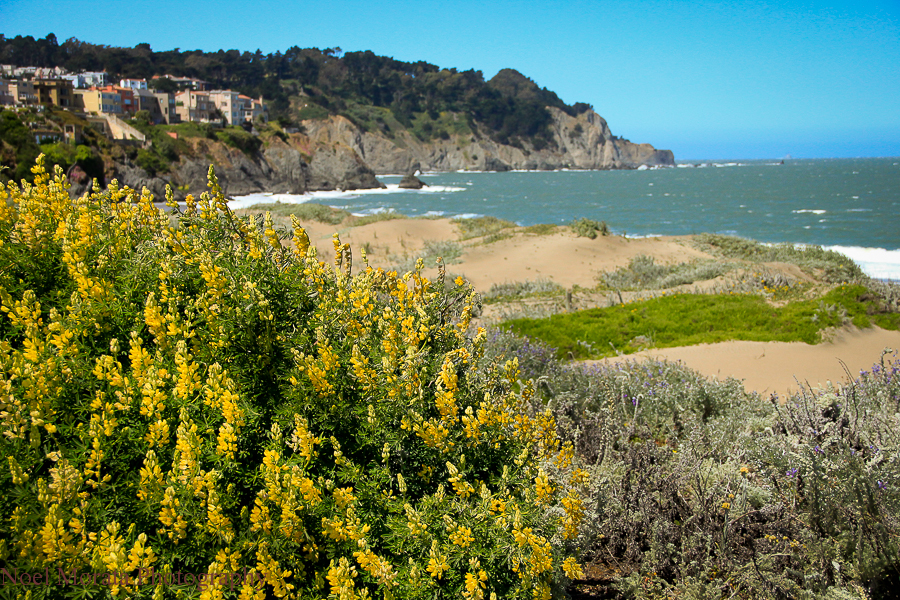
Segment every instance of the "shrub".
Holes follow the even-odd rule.
[[[730,264],[713,261],[700,261],[692,263],[681,263],[674,265],[662,265],[656,264],[653,256],[639,255],[631,259],[627,267],[622,267],[613,272],[603,273],[600,277],[602,283],[608,288],[622,290],[635,290],[666,289],[681,285],[715,278],[728,272],[734,267]]]
[[[609,235],[610,231],[605,221],[600,222],[585,218],[581,218],[571,222],[570,226],[575,234],[579,237],[587,237],[594,240],[598,234],[605,236]]]
[[[695,237],[695,244],[722,256],[759,262],[783,261],[795,264],[815,275],[821,276],[825,281],[833,283],[853,282],[866,278],[860,267],[844,255],[832,250],[826,250],[819,246],[797,246],[790,244],[767,245],[751,240],[730,236],[715,234],[700,234]]]
[[[250,156],[254,156],[259,150],[262,145],[262,141],[257,137],[239,127],[230,127],[216,132],[215,137],[227,145],[238,149]]]
[[[294,250],[284,246],[268,220],[238,219],[229,210],[211,169],[209,193],[187,199],[184,213],[172,204],[179,228],[144,195],[117,186],[71,201],[61,171],[52,182],[38,161],[34,186],[0,188],[0,375],[3,385],[0,447],[6,460],[0,475],[0,563],[11,572],[34,573],[50,569],[55,584],[24,589],[33,598],[100,596],[163,597],[386,597],[548,598],[562,579],[581,575],[571,551],[582,517],[580,489],[586,475],[572,465],[572,446],[559,441],[547,412],[528,413],[531,387],[519,385],[516,361],[484,365],[480,360],[486,336],[465,337],[475,293],[460,281],[448,294],[415,271],[400,276],[369,268],[352,275],[350,249],[335,237],[335,264],[320,261],[299,223],[295,223]],[[61,585],[60,577],[99,572],[98,586]],[[147,586],[148,572],[167,582]]]
[[[824,598],[894,598],[900,575],[900,464],[897,459],[900,394],[900,367],[895,353],[840,387],[817,391],[805,390],[782,402],[747,394],[739,381],[707,379],[681,365],[650,360],[590,366],[561,364],[546,345],[507,333],[490,333],[483,360],[497,362],[510,353],[521,355],[536,383],[535,410],[551,409],[562,438],[575,444],[577,455],[593,473],[591,500],[585,504],[587,526],[578,541],[595,573],[618,573],[602,580],[622,598]]]
[[[538,295],[560,294],[563,290],[562,286],[551,280],[547,279],[539,279],[535,281],[531,281],[494,284],[491,287],[483,296],[486,301],[499,301],[508,300]]]

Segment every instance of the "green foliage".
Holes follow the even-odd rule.
[[[350,214],[346,211],[315,203],[288,204],[277,202],[273,204],[261,204],[237,211],[239,215],[271,213],[273,217],[287,217],[296,216],[301,223],[307,223],[313,221],[333,225],[337,225],[344,221]]]
[[[869,598],[892,598],[900,572],[900,476],[897,401],[900,396],[900,366],[896,352],[840,387],[818,391],[805,390],[784,401],[763,402],[757,395],[747,395],[739,381],[707,379],[681,365],[650,360],[586,367],[560,364],[553,349],[533,340],[495,331],[488,334],[484,362],[502,361],[505,356],[517,355],[523,375],[536,380],[535,410],[551,409],[563,437],[575,443],[578,456],[592,467],[594,476],[588,521],[595,525],[578,540],[595,573],[610,573],[603,582],[622,598]]]
[[[23,180],[32,181],[31,168],[36,158],[41,152],[36,142],[32,132],[13,111],[3,110],[0,114],[0,160],[7,169],[0,170],[0,181],[5,182],[11,180],[18,182]]]
[[[614,307],[593,309],[552,316],[545,319],[523,319],[506,322],[502,326],[523,335],[533,337],[559,349],[561,357],[570,354],[577,358],[608,356],[620,352],[629,353],[641,349],[640,341],[647,339],[659,348],[734,340],[775,341],[801,341],[811,344],[820,342],[820,333],[823,329],[851,322],[858,327],[868,327],[874,324],[887,329],[900,329],[900,313],[884,312],[884,306],[862,285],[848,285],[834,289],[819,299],[792,302],[782,307],[772,307],[759,295],[706,295],[684,294],[661,297]]]
[[[510,283],[492,284],[491,288],[483,295],[484,302],[499,302],[513,300],[528,297],[550,295],[556,295],[562,292],[563,288],[557,283],[547,279],[539,279],[535,281],[516,282]]]
[[[460,218],[454,219],[453,222],[459,229],[461,238],[463,240],[495,234],[505,229],[517,227],[516,223],[490,216],[479,217],[466,219]]]
[[[256,155],[261,147],[262,143],[258,136],[255,136],[240,127],[231,126],[216,132],[216,137],[228,146],[236,148],[248,155],[252,157]]]
[[[572,221],[569,225],[578,237],[586,237],[594,240],[598,234],[605,236],[609,235],[610,231],[605,221],[597,221],[586,218],[583,218]]]
[[[537,225],[528,226],[522,229],[523,233],[537,235],[552,235],[558,231],[558,226],[554,224],[535,224]]]
[[[158,52],[141,43],[134,48],[119,48],[86,43],[73,38],[61,44],[54,40],[18,36],[0,39],[0,56],[5,64],[29,64],[37,66],[63,66],[72,71],[105,70],[115,77],[150,78],[157,73],[177,73],[202,79],[214,87],[234,89],[253,97],[264,96],[272,118],[284,117],[291,120],[322,119],[331,114],[342,114],[369,131],[380,130],[392,136],[404,126],[423,139],[448,138],[454,134],[474,131],[476,122],[495,141],[542,149],[552,141],[550,112],[545,107],[553,106],[575,116],[587,109],[585,104],[566,105],[558,96],[514,71],[503,70],[487,83],[480,71],[443,69],[423,61],[403,62],[368,51],[340,53],[327,49],[293,47],[269,54],[233,50],[213,52],[171,50]],[[157,88],[172,91],[170,82],[152,80]]]
[[[395,212],[391,210],[382,211],[362,216],[355,216],[351,219],[350,224],[352,226],[361,226],[373,223],[390,220],[405,219],[409,217],[400,213]]]
[[[768,262],[781,261],[795,264],[831,283],[840,283],[857,281],[866,277],[858,265],[840,253],[817,246],[797,246],[789,244],[766,245],[752,240],[716,234],[699,234],[694,239],[695,243],[702,248],[724,257],[759,262]]]
[[[527,412],[533,390],[519,384],[516,362],[482,364],[485,336],[465,337],[476,294],[462,283],[436,287],[417,270],[403,275],[370,269],[352,275],[350,250],[336,239],[337,263],[319,261],[300,227],[289,250],[266,220],[258,228],[231,213],[211,170],[209,192],[183,210],[172,208],[179,228],[146,197],[116,189],[70,201],[61,171],[53,183],[39,166],[34,187],[1,189],[11,202],[0,204],[0,375],[4,384],[0,444],[0,559],[4,568],[24,573],[80,573],[117,574],[117,581],[27,588],[31,598],[122,597],[146,598],[219,597],[388,597],[547,598],[567,579],[582,575],[572,553],[584,510],[580,496],[587,476],[573,465],[572,445],[560,444],[550,414]],[[138,586],[150,572],[203,575],[205,580]],[[228,578],[246,575],[254,582],[230,588]]]
[[[613,272],[603,273],[600,277],[601,282],[606,288],[621,290],[640,290],[665,289],[685,284],[712,279],[722,275],[732,270],[735,265],[718,261],[701,261],[671,265],[662,265],[656,264],[653,256],[639,255],[631,259],[627,267],[622,267]]]

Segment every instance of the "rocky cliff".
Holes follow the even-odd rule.
[[[416,170],[452,171],[461,170],[504,171],[514,169],[547,170],[564,168],[601,170],[674,165],[673,153],[667,150],[657,150],[648,144],[635,144],[612,135],[605,120],[591,109],[574,117],[554,107],[548,107],[552,117],[552,143],[539,150],[526,141],[519,146],[498,144],[476,128],[476,133],[424,141],[405,130],[391,139],[382,133],[364,131],[342,116],[302,122],[304,133],[267,137],[259,151],[249,153],[210,138],[189,138],[191,152],[174,163],[169,173],[154,176],[127,161],[107,166],[107,179],[116,178],[120,184],[139,189],[146,186],[158,198],[163,198],[166,185],[172,186],[179,200],[189,193],[197,195],[206,190],[208,166],[213,164],[225,193],[232,196],[263,192],[300,194],[308,191],[341,189],[346,190],[384,187],[376,178],[375,174],[410,173]],[[73,186],[72,194],[82,194],[86,189],[86,184]]]
[[[248,153],[219,141],[202,138],[190,138],[191,152],[181,156],[168,173],[153,175],[128,160],[107,164],[106,180],[118,179],[119,184],[137,189],[148,188],[157,199],[163,199],[167,185],[173,188],[176,199],[182,199],[189,193],[197,196],[207,189],[207,177],[210,164],[214,165],[219,182],[226,194],[233,196],[264,192],[300,194],[310,191],[344,189],[384,188],[383,184],[376,179],[375,174],[352,148],[339,142],[323,144],[311,142],[307,136],[293,135],[284,140],[275,136],[269,137],[258,152]],[[69,192],[75,197],[87,191],[90,181],[76,173],[70,179],[74,185]]]
[[[423,141],[406,131],[389,140],[384,134],[362,131],[343,116],[333,116],[328,119],[302,122],[308,137],[317,144],[340,143],[352,148],[377,174],[406,173],[416,170],[454,171],[463,169],[503,171],[513,169],[548,170],[563,168],[604,170],[611,169],[632,169],[641,166],[674,166],[673,152],[666,150],[657,150],[648,144],[636,144],[612,135],[605,120],[592,109],[574,117],[554,107],[548,107],[552,117],[553,143],[539,151],[527,142],[518,147],[496,143],[484,133]]]

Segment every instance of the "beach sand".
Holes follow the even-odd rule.
[[[632,258],[640,254],[651,255],[657,263],[670,264],[713,257],[691,246],[689,236],[634,239],[611,236],[592,239],[575,236],[568,228],[560,227],[553,234],[537,235],[518,230],[511,236],[486,244],[483,239],[461,240],[458,227],[448,219],[396,219],[355,227],[336,227],[316,223],[307,230],[323,261],[333,257],[332,234],[337,229],[343,242],[349,242],[354,252],[355,271],[361,264],[359,249],[364,246],[370,249],[368,260],[373,267],[390,267],[398,257],[416,255],[430,242],[458,241],[463,248],[459,262],[447,266],[448,273],[465,276],[479,292],[486,292],[494,284],[531,281],[548,279],[570,290],[573,286],[593,288],[600,273],[628,265]],[[844,382],[847,376],[844,365],[853,377],[878,362],[884,348],[900,349],[900,332],[877,329],[860,330],[846,328],[831,333],[829,341],[819,344],[735,341],[686,347],[647,350],[623,357],[604,359],[610,361],[652,358],[679,361],[707,376],[720,378],[733,377],[744,381],[745,389],[767,395],[775,392],[782,396],[804,385],[817,387]],[[796,266],[770,263],[768,267],[795,278],[808,279]],[[436,269],[427,267],[426,276],[435,277]]]
[[[830,383],[837,386],[851,377],[856,378],[861,370],[868,370],[880,360],[883,349],[900,350],[900,332],[884,330],[876,327],[864,330],[848,327],[833,332],[830,340],[813,346],[802,342],[774,342],[734,341],[673,348],[647,350],[625,356],[585,362],[618,362],[628,360],[656,359],[678,362],[704,375],[722,380],[730,376],[742,381],[747,392],[757,392],[765,396],[776,393],[782,398],[802,388],[824,389]]]

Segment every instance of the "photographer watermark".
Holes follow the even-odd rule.
[[[83,572],[73,568],[68,571],[58,567],[55,573],[49,567],[42,571],[21,571],[17,568],[12,569],[0,568],[0,582],[4,586],[81,586],[127,587],[138,586],[194,586],[201,591],[213,586],[232,589],[236,586],[241,587],[245,585],[260,587],[264,582],[264,577],[260,572],[243,570],[237,573],[194,573],[177,571],[173,573],[157,572],[152,568],[140,569],[135,572]]]

